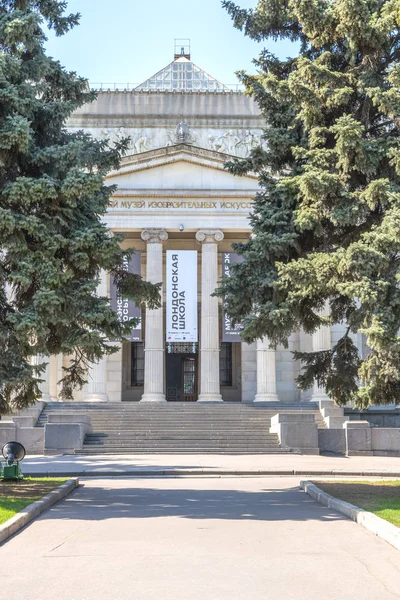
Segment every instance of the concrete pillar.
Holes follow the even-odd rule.
[[[331,349],[331,329],[329,325],[323,325],[314,332],[312,339],[313,352],[317,352],[319,351]],[[330,401],[330,399],[326,393],[324,387],[320,386],[316,383],[314,383],[313,391],[311,401],[315,402],[326,401]],[[328,316],[330,313],[328,301],[319,314],[322,316]]]
[[[164,391],[164,352],[165,345],[164,340],[163,309],[161,307],[153,310],[146,308],[145,337],[144,392],[141,401],[154,402],[162,402],[166,401]],[[169,237],[165,230],[144,230],[141,235],[142,239],[147,243],[147,257],[146,280],[153,283],[158,283],[163,282],[163,245]]]
[[[218,245],[224,238],[223,232],[219,230],[199,230],[196,234],[196,239],[202,246],[201,302],[201,334],[200,357],[200,393],[198,401],[223,401],[220,392],[219,363],[219,329],[218,306],[218,298],[211,296],[218,284]]]
[[[85,397],[85,401],[92,402],[103,402],[108,400],[106,381],[107,371],[107,354],[98,361],[90,365],[88,371],[88,380],[87,389]],[[107,273],[102,269],[100,273],[100,282],[97,288],[97,296],[102,297],[107,296]]]
[[[268,340],[265,336],[263,339],[257,339],[257,391],[254,402],[276,402],[279,400],[276,391],[276,358],[275,349],[270,349]]]

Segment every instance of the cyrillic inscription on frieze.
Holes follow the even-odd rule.
[[[162,209],[167,210],[202,210],[206,211],[213,210],[222,212],[226,211],[249,212],[252,207],[252,202],[248,201],[235,200],[229,201],[189,201],[173,200],[169,201],[151,200],[146,200],[112,199],[110,202],[110,209],[119,210],[158,210]]]

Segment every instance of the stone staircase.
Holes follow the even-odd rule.
[[[90,455],[100,454],[177,453],[191,454],[216,453],[245,454],[283,453],[292,451],[280,448],[277,435],[269,433],[271,417],[278,412],[314,412],[319,428],[324,426],[318,407],[315,403],[268,403],[268,405],[249,405],[238,403],[211,404],[195,403],[166,403],[162,404],[122,403],[48,403],[38,419],[37,427],[43,427],[47,421],[47,414],[62,411],[66,413],[80,411],[90,415],[94,432],[86,436],[83,448],[75,453]]]

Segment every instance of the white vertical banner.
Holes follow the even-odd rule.
[[[198,338],[197,297],[197,251],[166,251],[167,265],[166,290],[166,342],[180,342],[184,341],[197,342]]]

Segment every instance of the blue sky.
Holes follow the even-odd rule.
[[[242,69],[253,71],[252,59],[258,56],[265,44],[259,44],[247,38],[239,31],[234,29],[230,17],[222,7],[219,0],[121,0],[68,0],[68,12],[81,12],[80,25],[59,39],[50,33],[47,45],[48,54],[59,60],[63,65],[94,82],[140,83],[171,62],[174,51],[174,38],[190,38],[192,61],[224,84],[236,83],[235,71]],[[269,49],[281,57],[285,57],[293,52],[288,42],[268,42]],[[240,6],[249,8],[255,6],[257,0],[237,0]]]

